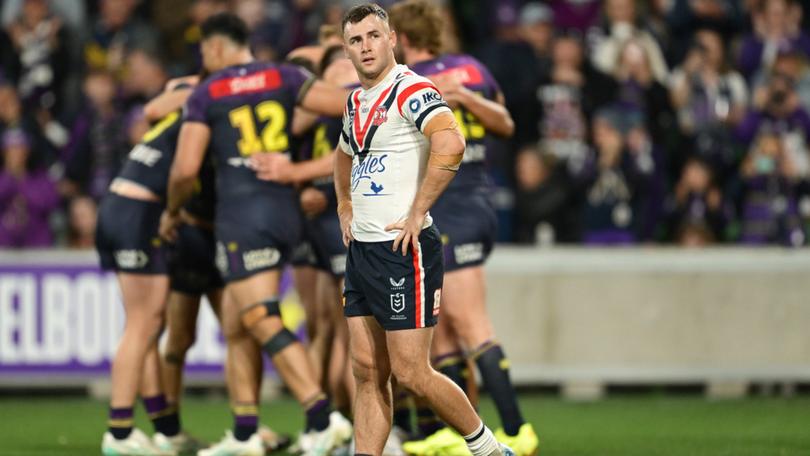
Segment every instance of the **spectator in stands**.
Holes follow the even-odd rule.
[[[100,16],[96,21],[85,41],[84,52],[85,63],[90,70],[105,70],[110,71],[117,77],[122,76],[125,68],[125,59],[128,51],[137,48],[146,49],[152,52],[158,52],[158,35],[156,29],[149,24],[134,17],[133,13],[137,4],[136,0],[100,0]]]
[[[676,131],[674,118],[667,88],[654,76],[654,72],[650,57],[645,46],[634,38],[625,42],[618,56],[614,73],[614,78],[619,85],[617,99],[620,104],[628,108],[642,112],[652,138],[658,144],[668,148]]]
[[[573,242],[577,239],[576,222],[579,213],[571,198],[570,180],[566,168],[565,162],[558,159],[554,154],[543,152],[534,145],[523,147],[517,155],[515,167],[516,184],[515,221],[515,242],[522,243],[546,245],[557,243]]]
[[[742,196],[740,201],[741,227],[741,242],[748,244],[780,244],[798,246],[806,243],[805,235],[802,230],[796,200],[796,184],[798,180],[797,170],[790,156],[786,152],[783,139],[778,133],[765,131],[759,134],[749,151],[741,166],[741,176],[743,183]]]
[[[29,164],[31,143],[26,133],[18,128],[4,131],[0,140],[0,147],[2,147],[3,169],[0,173],[0,247],[48,247],[52,245],[53,240],[49,225],[49,215],[58,207],[60,200],[54,183],[44,171],[32,169]]]
[[[649,32],[641,27],[641,22],[638,16],[634,0],[605,0],[605,7],[606,25],[605,23],[602,34],[597,39],[591,54],[591,59],[595,67],[606,74],[614,74],[621,69],[622,61],[620,56],[627,47],[628,41],[633,40],[637,46],[641,47],[646,58],[651,78],[662,84],[666,83],[668,75],[668,69],[660,46]]]
[[[582,239],[584,243],[609,245],[637,243],[641,238],[641,232],[645,224],[643,217],[647,209],[647,202],[644,198],[654,177],[655,165],[649,149],[634,150],[629,148],[626,135],[636,126],[626,123],[627,118],[641,119],[640,113],[629,112],[619,107],[608,107],[598,111],[594,117],[592,130],[594,149],[582,167],[572,169],[575,178],[584,191],[584,205],[582,214],[583,232]],[[638,124],[639,120],[632,122]]]
[[[496,37],[486,40],[476,54],[497,80],[503,91],[507,108],[517,120],[525,109],[525,99],[536,99],[533,93],[537,86],[538,80],[547,78],[550,64],[550,49],[552,14],[549,8],[537,2],[528,3],[520,12],[503,3],[498,10],[496,18]],[[534,34],[533,45],[523,38]],[[542,30],[534,33],[529,30]],[[523,132],[529,131],[524,127]]]
[[[799,52],[805,56],[810,56],[810,36],[800,28],[802,13],[802,7],[794,0],[761,0],[752,12],[753,32],[744,38],[740,48],[738,67],[746,78],[752,78],[758,70],[766,70],[770,68],[776,57],[781,52],[793,50]]]
[[[810,66],[808,66],[808,58],[799,52],[795,51],[786,51],[778,54],[771,68],[767,71],[762,71],[758,72],[753,81],[752,86],[756,88],[760,88],[765,86],[771,73],[777,73],[789,76],[795,83],[796,91],[799,97],[799,103],[804,110],[810,112]]]
[[[693,37],[700,30],[712,30],[719,34],[723,40],[730,42],[736,32],[741,28],[745,16],[739,0],[654,0],[665,15],[667,30],[669,36],[667,56],[670,62],[681,62],[690,50]]]
[[[23,103],[31,108],[36,107],[58,112],[58,104],[63,98],[62,86],[69,70],[69,57],[67,47],[69,38],[67,32],[60,19],[51,14],[47,0],[26,0],[23,4],[19,15],[6,29],[11,40],[12,48],[16,58],[16,64],[11,76],[17,83],[18,93]]]
[[[24,131],[31,146],[31,163],[37,166],[50,165],[56,158],[56,153],[54,148],[44,135],[40,126],[32,111],[28,109],[24,110],[20,99],[14,86],[7,83],[0,83],[0,131],[16,129]]]
[[[668,238],[680,244],[695,245],[702,245],[723,240],[730,210],[725,207],[721,191],[715,182],[711,165],[700,158],[691,158],[686,163],[680,178],[666,204]]]
[[[533,89],[522,98],[521,111],[514,114],[517,120],[518,144],[526,144],[541,141],[544,149],[561,159],[573,158],[583,160],[587,149],[587,140],[588,120],[596,108],[609,103],[615,96],[617,86],[613,79],[593,69],[586,60],[582,43],[578,38],[572,35],[562,35],[555,38],[552,47],[552,60],[551,69],[546,78],[538,79]]]
[[[127,72],[123,81],[123,87],[127,98],[128,104],[143,104],[147,102],[163,91],[165,85],[169,78],[162,60],[158,54],[151,53],[144,49],[135,49],[128,53],[126,60]]]
[[[763,132],[779,135],[784,147],[785,154],[789,157],[798,177],[806,180],[810,175],[810,158],[808,154],[808,140],[810,140],[810,115],[801,107],[798,94],[796,90],[796,82],[791,75],[784,70],[783,64],[778,61],[763,86],[755,88],[751,108],[738,127],[736,133],[741,145],[746,146],[750,144]]]
[[[722,182],[729,173],[736,167],[737,155],[731,131],[741,121],[747,110],[748,97],[745,82],[741,75],[728,66],[721,36],[715,31],[704,29],[697,32],[692,47],[682,65],[673,71],[670,87],[670,94],[681,131],[687,137],[689,155],[697,155],[708,162]],[[678,168],[688,157],[684,154],[680,154],[670,162]]]
[[[88,104],[74,124],[70,141],[65,151],[66,163],[65,178],[60,189],[65,196],[71,197],[81,193],[87,194],[97,200],[104,195],[111,180],[117,172],[128,150],[127,138],[124,126],[124,116],[119,112],[115,103],[116,86],[114,77],[109,71],[92,71],[85,77],[84,91]]]
[[[550,0],[548,3],[554,14],[554,26],[559,30],[576,30],[581,36],[585,36],[592,28],[597,26],[601,15],[601,10],[602,2],[599,0]]]
[[[201,67],[202,61],[199,47],[201,36],[200,25],[207,19],[212,16],[229,10],[230,0],[194,0],[188,12],[191,23],[186,29],[183,35],[186,50],[183,56],[185,61],[185,66],[189,70],[183,74],[198,73]]]
[[[69,200],[67,247],[73,249],[91,249],[95,248],[95,234],[97,215],[97,206],[95,201],[87,195],[79,195]]]

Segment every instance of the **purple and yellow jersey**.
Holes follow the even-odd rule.
[[[214,74],[196,88],[187,102],[185,110],[185,122],[204,122],[211,130],[210,149],[216,170],[218,204],[235,202],[257,192],[279,192],[287,194],[292,191],[291,187],[258,179],[253,171],[248,165],[250,156],[255,153],[266,152],[290,154],[291,122],[295,106],[310,84],[312,77],[307,71],[293,65],[253,62],[248,64],[231,66]]]
[[[473,189],[489,185],[485,165],[487,148],[486,139],[487,133],[485,129],[474,115],[466,110],[462,105],[453,109],[456,120],[466,141],[466,148],[462,164],[457,174],[446,191]],[[449,74],[457,76],[466,88],[481,95],[490,100],[495,100],[500,88],[494,78],[485,66],[471,56],[446,54],[431,60],[419,62],[409,66],[413,71],[425,77]]]

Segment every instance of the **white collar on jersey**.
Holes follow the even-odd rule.
[[[361,102],[365,94],[376,92],[382,88],[387,87],[397,74],[407,71],[411,71],[406,65],[400,64],[396,64],[382,80],[375,85],[367,89],[361,89],[360,96]]]

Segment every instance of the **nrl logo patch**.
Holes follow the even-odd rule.
[[[391,308],[395,313],[400,313],[404,310],[405,306],[405,297],[404,293],[396,293],[390,295]]]

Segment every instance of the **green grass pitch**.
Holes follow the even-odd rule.
[[[771,456],[810,455],[810,398],[756,398],[722,401],[709,401],[701,397],[665,396],[654,395],[613,397],[592,403],[575,403],[544,395],[522,394],[520,400],[527,419],[533,423],[541,438],[541,456]],[[0,456],[63,455],[97,455],[106,420],[106,403],[89,399],[66,398],[22,399],[0,398]],[[211,440],[219,439],[231,424],[226,399],[192,397],[185,400],[182,413],[184,426],[200,437]],[[297,405],[289,398],[262,405],[262,421],[283,432],[294,434],[300,429],[304,418]],[[485,399],[480,406],[487,423],[498,425],[491,401]],[[151,432],[151,425],[145,420],[143,410],[136,411],[140,428]]]

